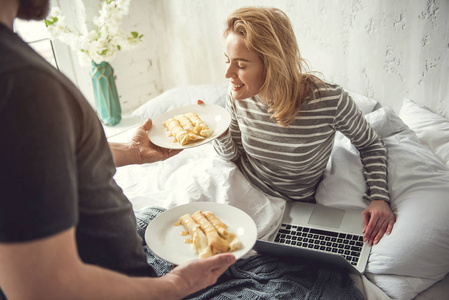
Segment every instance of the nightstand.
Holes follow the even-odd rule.
[[[121,122],[114,126],[109,126],[103,125],[104,130],[107,138],[109,142],[125,142],[129,141],[132,137],[137,127],[145,122],[139,117],[134,117],[130,115],[122,115]]]

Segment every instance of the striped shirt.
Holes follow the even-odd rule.
[[[388,192],[386,150],[381,139],[371,127],[347,92],[337,85],[328,84],[326,89],[316,89],[312,92],[321,97],[316,99],[309,96],[308,100],[304,101],[299,112],[289,126],[278,125],[270,116],[267,106],[261,102],[258,96],[238,101],[234,100],[230,91],[228,92],[226,106],[232,117],[231,124],[227,134],[214,141],[214,147],[217,153],[226,160],[234,161],[241,171],[252,184],[267,194],[289,200],[309,202],[315,202],[314,198],[315,192],[324,172],[332,150],[336,131],[343,133],[359,151],[364,168],[364,174],[367,186],[364,198],[368,200],[381,200],[390,201]]]

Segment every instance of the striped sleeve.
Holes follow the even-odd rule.
[[[222,136],[213,141],[213,146],[215,150],[223,159],[235,162],[240,158],[241,140],[241,134],[236,116],[235,109],[232,101],[232,97],[229,90],[228,92],[226,102],[226,108],[231,116],[231,121],[230,126],[226,133]]]
[[[387,172],[387,154],[386,149],[380,137],[374,130],[366,120],[363,115],[347,92],[343,92],[339,101],[334,122],[335,129],[339,131],[349,138],[354,146],[359,150],[364,169],[364,174],[367,185],[367,190],[364,196],[368,201],[375,200],[384,200],[390,203],[390,198],[388,189]]]

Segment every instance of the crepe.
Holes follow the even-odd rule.
[[[163,123],[166,128],[169,132],[169,136],[173,136],[174,138],[174,142],[178,142],[182,145],[186,144],[190,141],[190,137],[187,131],[183,129],[178,120],[174,118],[169,119]]]
[[[202,140],[211,134],[212,132],[209,128],[200,118],[196,113],[190,112],[191,113],[181,114],[177,115],[165,121],[163,124],[169,133],[168,137],[173,136],[174,138],[174,142],[178,142],[182,145],[185,145],[190,142],[198,140]]]
[[[229,231],[227,225],[225,224],[211,212],[209,211],[208,211],[203,212],[203,213],[209,221],[216,229],[221,238],[225,239],[228,243],[230,248],[229,251],[233,251],[238,250],[242,247],[241,243],[237,236],[233,233]]]
[[[202,253],[209,254],[210,249],[207,248],[208,244],[207,243],[207,239],[204,233],[201,229],[199,225],[194,221],[190,215],[191,214],[186,214],[179,218],[180,222],[189,233],[190,234],[192,243],[196,253]],[[213,255],[211,254],[211,252],[209,256]]]
[[[203,253],[199,253],[201,258],[205,258],[210,252],[212,255],[230,251],[229,243],[227,243],[225,239],[221,238],[217,230],[209,221],[203,214],[201,211],[198,211],[192,215],[192,218],[198,223],[205,234],[207,238],[209,251]]]
[[[193,215],[185,214],[178,220],[191,235],[193,247],[200,258],[206,258],[219,253],[230,252],[241,249],[242,247],[241,242],[235,234],[229,231],[227,225],[225,224],[210,211],[196,211]]]
[[[211,134],[211,130],[209,128],[201,119],[196,113],[190,112],[191,113],[187,113],[186,115],[190,120],[195,127],[194,130],[200,135],[204,137],[206,137]]]

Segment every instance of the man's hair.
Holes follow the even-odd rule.
[[[44,20],[47,16],[49,12],[50,4],[50,0],[19,0],[19,7],[17,15],[17,18],[25,20],[38,20],[36,21]]]
[[[282,10],[275,8],[253,7],[244,7],[235,11],[228,17],[226,29],[224,33],[225,38],[231,33],[240,35],[248,49],[257,53],[262,60],[265,74],[265,81],[259,92],[260,99],[269,107],[269,111],[278,124],[285,126],[289,125],[297,114],[302,103],[313,87],[325,86],[323,81],[309,72],[307,62],[301,57],[296,38],[288,16]]]

